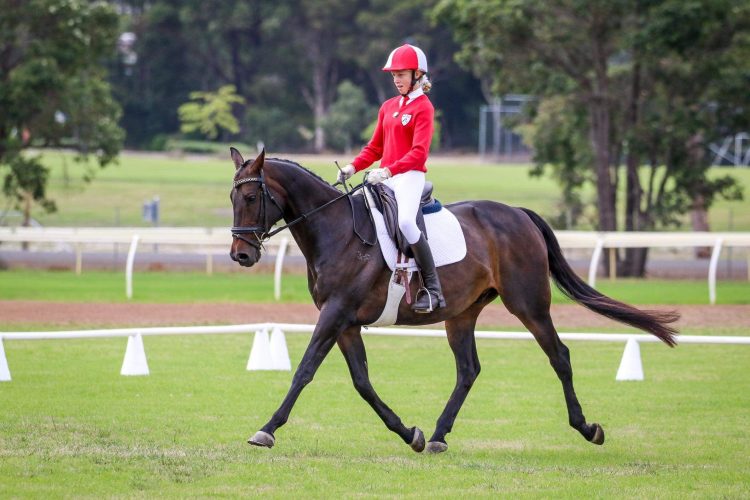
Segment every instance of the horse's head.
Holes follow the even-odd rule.
[[[254,265],[260,258],[262,244],[274,224],[282,218],[283,210],[269,189],[264,174],[265,153],[263,150],[254,161],[245,161],[237,149],[230,148],[231,156],[236,168],[232,190],[230,196],[233,207],[234,223],[232,229],[233,240],[230,253],[230,257],[241,265],[248,267]]]

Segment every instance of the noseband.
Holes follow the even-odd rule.
[[[236,226],[231,228],[231,233],[234,238],[244,241],[260,251],[262,244],[272,236],[288,226],[277,229],[273,231],[269,231],[268,216],[268,211],[266,208],[266,198],[270,199],[273,204],[278,208],[280,214],[283,214],[283,210],[268,189],[267,185],[264,180],[264,176],[262,172],[259,177],[246,177],[235,180],[233,184],[233,189],[237,189],[240,185],[253,182],[256,182],[260,184],[259,194],[260,192],[261,214],[259,220],[263,220],[263,225],[249,226]],[[248,239],[244,235],[249,234],[256,238],[255,241]]]

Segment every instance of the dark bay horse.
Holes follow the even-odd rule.
[[[275,430],[286,423],[294,403],[336,342],[346,360],[355,388],[389,428],[419,453],[425,449],[425,437],[418,427],[406,427],[398,416],[380,399],[370,382],[361,327],[377,320],[384,306],[391,274],[377,245],[367,244],[376,238],[360,196],[348,197],[316,175],[292,161],[265,158],[264,151],[253,161],[245,161],[234,147],[230,152],[236,168],[231,196],[234,218],[231,258],[243,266],[253,266],[261,256],[262,243],[278,220],[284,219],[306,260],[309,290],[320,315],[309,344],[296,371],[289,391],[275,414],[248,442],[257,446],[273,447]],[[455,357],[458,379],[426,448],[430,452],[446,451],[446,437],[480,370],[474,335],[476,321],[482,309],[499,296],[507,309],[532,333],[561,381],[570,425],[594,445],[604,443],[604,431],[598,423],[587,423],[574,390],[568,348],[561,342],[550,316],[550,274],[563,293],[592,311],[651,333],[672,347],[677,331],[668,324],[679,319],[676,313],[643,311],[603,295],[583,282],[569,267],[549,226],[535,212],[490,201],[465,201],[445,206],[459,219],[466,239],[467,254],[462,261],[438,268],[447,306],[428,314],[416,314],[403,301],[398,311],[397,325],[425,325],[444,321],[448,343]],[[415,294],[418,280],[413,278],[411,294]]]

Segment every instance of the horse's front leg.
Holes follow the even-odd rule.
[[[369,379],[365,346],[360,333],[361,327],[355,326],[346,330],[338,339],[338,344],[346,360],[352,379],[355,388],[360,395],[373,409],[383,421],[388,429],[399,435],[414,451],[419,452],[424,451],[425,441],[422,431],[418,427],[407,428],[400,419],[378,396]]]
[[[439,453],[447,450],[445,436],[450,432],[459,411],[480,371],[480,365],[477,353],[474,332],[477,317],[483,306],[469,309],[460,315],[445,322],[448,341],[455,357],[457,376],[455,387],[442,413],[437,421],[435,432],[427,444],[427,453]]]
[[[340,307],[326,305],[321,309],[321,313],[307,348],[293,378],[291,386],[281,405],[262,429],[249,439],[247,443],[258,446],[271,447],[275,444],[274,432],[287,422],[291,410],[304,387],[311,382],[318,368],[333,346],[341,333],[351,324],[351,320],[342,311]]]

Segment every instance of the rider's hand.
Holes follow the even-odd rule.
[[[382,182],[387,179],[391,177],[391,172],[386,168],[377,168],[370,171],[367,176],[367,182],[371,184],[376,184]]]
[[[351,164],[348,164],[340,170],[337,177],[337,182],[342,184],[353,175],[356,171],[355,167]]]

